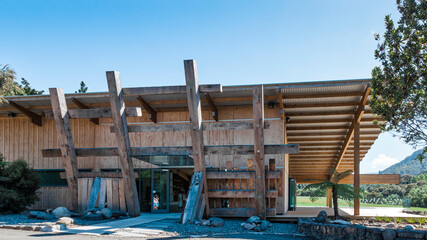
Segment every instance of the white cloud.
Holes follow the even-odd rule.
[[[389,157],[384,154],[379,154],[377,158],[375,158],[372,162],[372,167],[379,170],[383,170],[388,167],[399,162],[397,159],[390,157]]]

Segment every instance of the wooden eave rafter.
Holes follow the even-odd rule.
[[[150,104],[143,99],[142,96],[138,96],[137,99],[138,101],[144,108],[148,113],[149,114],[149,118],[152,122],[157,123],[157,111],[154,110],[150,105]]]
[[[218,110],[218,109],[215,104],[215,103],[211,97],[209,93],[204,93],[206,99],[208,103],[212,113],[212,116],[217,123],[218,121],[218,117],[219,119],[218,113],[219,115]]]
[[[41,116],[26,108],[12,101],[9,101],[9,105],[13,106],[16,109],[23,114],[30,118],[30,122],[36,125],[41,127],[42,125],[42,116]]]
[[[72,100],[73,103],[81,109],[90,109],[90,107],[83,103],[79,100],[78,99],[73,97]],[[90,121],[96,125],[99,125],[99,118],[90,118]]]
[[[354,120],[350,126],[344,142],[341,148],[341,150],[338,156],[338,158],[334,168],[336,170],[338,169],[340,165],[353,136],[355,124],[361,123],[360,122],[365,111],[365,106],[368,100],[368,99],[370,92],[370,87],[368,84],[362,97],[360,104],[357,109],[354,115]],[[359,139],[362,140],[362,138]]]

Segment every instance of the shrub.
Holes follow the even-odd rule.
[[[26,209],[26,207],[38,200],[36,191],[39,189],[40,179],[38,175],[32,170],[24,160],[19,160],[8,163],[4,162],[4,158],[0,153],[0,213],[18,213]]]
[[[419,224],[421,225],[425,224],[427,220],[426,219],[426,218],[421,217],[416,219]]]
[[[415,218],[407,218],[406,221],[410,224],[415,224],[417,222]]]

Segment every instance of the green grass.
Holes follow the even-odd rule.
[[[317,201],[313,202],[306,196],[298,196],[297,199],[297,206],[306,207],[325,207],[326,205],[326,197],[319,198]],[[403,208],[402,206],[398,205],[381,204],[377,204],[361,203],[361,207],[390,207]],[[340,200],[339,199],[338,205],[341,207],[350,207],[351,205],[350,206],[347,202]],[[427,208],[413,207],[411,207],[410,210],[417,211],[427,211]]]

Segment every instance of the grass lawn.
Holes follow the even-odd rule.
[[[317,201],[313,202],[306,196],[297,196],[297,206],[306,207],[310,206],[311,207],[325,207],[326,205],[326,197],[319,198]],[[397,205],[377,204],[375,204],[361,203],[361,207],[390,207],[403,208],[403,206]],[[352,207],[347,202],[340,200],[339,199],[338,205],[341,207]],[[410,210],[419,211],[427,211],[427,208],[413,207],[411,207]]]

